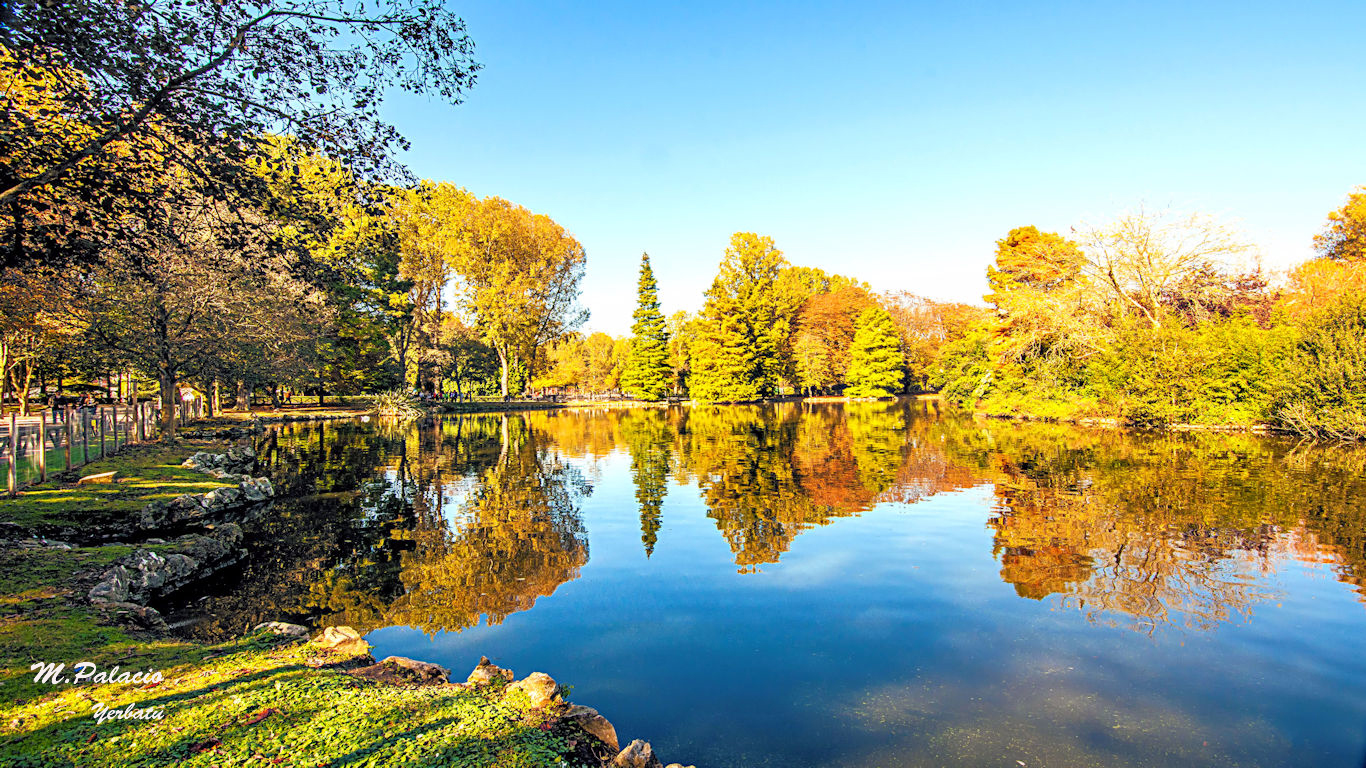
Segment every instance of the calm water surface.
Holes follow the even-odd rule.
[[[463,675],[483,654],[522,675],[539,669],[573,686],[572,699],[602,710],[625,740],[646,738],[667,758],[701,766],[1362,766],[1366,756],[1366,610],[1361,583],[1366,573],[1366,452],[1248,436],[1194,435],[1140,436],[1059,426],[975,421],[911,402],[548,412],[444,419],[420,425],[359,424],[287,427],[266,446],[274,478],[294,495],[248,526],[257,554],[203,604],[209,618],[187,631],[218,638],[267,619],[350,625],[366,631],[378,657],[394,654],[436,661]]]

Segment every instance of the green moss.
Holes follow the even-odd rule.
[[[95,526],[121,521],[153,500],[170,500],[179,495],[203,493],[228,484],[179,465],[183,460],[196,451],[195,447],[132,446],[123,450],[118,454],[95,462],[32,487],[0,506],[0,521],[11,522],[27,527],[50,526]],[[116,471],[116,483],[76,485],[78,477]]]
[[[80,590],[92,577],[135,549],[129,545],[69,549],[0,549],[0,701],[10,703],[26,700],[44,692],[43,686],[33,684],[29,665],[39,661],[89,660],[101,665],[125,664],[127,659],[148,656],[161,660],[173,658],[176,650],[193,647],[186,644],[139,636],[120,628],[100,625],[93,610],[79,602]]]
[[[548,730],[548,715],[514,698],[504,699],[501,688],[467,689],[454,686],[400,687],[359,679],[334,669],[314,669],[311,665],[334,660],[314,644],[277,644],[271,637],[257,636],[211,648],[191,662],[161,668],[164,680],[156,685],[118,684],[50,687],[46,696],[3,713],[0,764],[19,766],[148,766],[182,764],[194,766],[253,764],[379,766],[412,764],[479,766],[559,766],[568,746]],[[160,708],[163,719],[95,721],[96,702],[117,710],[131,704],[140,709]],[[123,666],[124,671],[145,670],[156,665],[144,657]]]

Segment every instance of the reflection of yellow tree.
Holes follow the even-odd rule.
[[[970,470],[952,467],[943,459],[943,450],[916,436],[933,420],[912,416],[912,403],[818,404],[693,408],[675,429],[684,437],[677,474],[696,483],[712,517],[731,546],[737,564],[744,568],[777,561],[801,530],[870,509],[874,504],[885,501],[914,501],[937,492],[979,483]]]
[[[429,632],[457,630],[476,624],[482,615],[490,624],[499,623],[512,613],[530,608],[537,598],[551,594],[561,583],[576,578],[588,558],[588,545],[578,510],[578,500],[584,488],[576,471],[553,455],[543,436],[528,428],[525,419],[513,416],[501,419],[503,434],[502,451],[496,462],[480,477],[480,485],[452,518],[443,515],[444,498],[430,504],[429,497],[442,488],[440,482],[422,489],[416,499],[418,527],[413,533],[415,548],[403,556],[402,578],[404,593],[389,607],[388,621],[419,627]]]
[[[545,434],[558,452],[566,456],[595,458],[608,455],[622,445],[621,422],[623,414],[619,412],[604,412],[590,408],[576,409],[532,411],[525,414],[528,424],[534,429]]]
[[[1006,425],[981,435],[966,429],[955,434],[949,451],[994,468],[999,509],[990,521],[1003,578],[1023,597],[1041,599],[1053,593],[1094,618],[1148,630],[1165,623],[1204,629],[1247,613],[1269,594],[1252,576],[1273,567],[1276,555],[1323,560],[1325,547],[1350,581],[1360,571],[1363,516],[1348,499],[1360,499],[1364,489],[1357,475],[1331,467],[1330,452],[1315,452],[1309,473],[1292,467],[1295,456],[1284,442],[1260,438],[1198,435],[1143,436],[1089,432],[1063,427]],[[1356,537],[1332,529],[1345,519]],[[1327,514],[1317,514],[1337,500],[1343,501]]]
[[[758,406],[693,407],[686,421],[688,466],[712,517],[729,543],[737,564],[746,569],[759,564],[775,562],[801,529],[822,519],[810,497],[800,491],[793,467],[782,447],[792,439],[796,424],[791,407],[765,413]]]

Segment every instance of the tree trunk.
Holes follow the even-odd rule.
[[[160,412],[161,442],[168,444],[174,443],[177,424],[178,389],[177,380],[173,367],[166,361],[160,361],[158,367],[158,379],[160,390],[161,414]]]
[[[9,348],[6,342],[0,340],[0,412],[3,412],[8,387],[9,375]]]
[[[272,403],[273,409],[277,410],[281,409],[282,405],[279,394],[279,384],[273,383],[269,386],[268,390]]]
[[[28,395],[32,380],[33,370],[33,362],[31,358],[24,364],[25,374],[22,387],[17,386],[16,381],[16,394],[18,398],[20,409],[20,415],[25,417],[29,415],[28,402]]]
[[[152,326],[155,342],[157,371],[162,409],[160,416],[161,428],[161,442],[168,444],[175,443],[177,420],[176,408],[179,397],[177,371],[170,344],[170,322],[169,313],[163,302],[158,301],[155,307],[152,320]]]
[[[251,392],[245,380],[238,380],[236,383],[236,399],[235,406],[237,410],[249,411],[251,407],[250,397]]]
[[[221,400],[221,391],[219,378],[215,377],[213,381],[211,408],[211,415],[221,413],[222,409]]]
[[[497,351],[501,369],[501,394],[504,400],[508,399],[509,381],[509,362],[506,350],[500,347]]]

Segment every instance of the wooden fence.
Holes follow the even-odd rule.
[[[4,458],[7,471],[6,486],[8,495],[13,496],[23,487],[45,481],[50,472],[68,471],[113,454],[126,445],[158,440],[160,401],[145,401],[132,405],[67,406],[55,411],[42,410],[37,415],[21,418],[15,412],[0,420],[0,457]],[[192,401],[181,401],[178,408],[181,423],[204,416],[205,404],[198,398]]]

